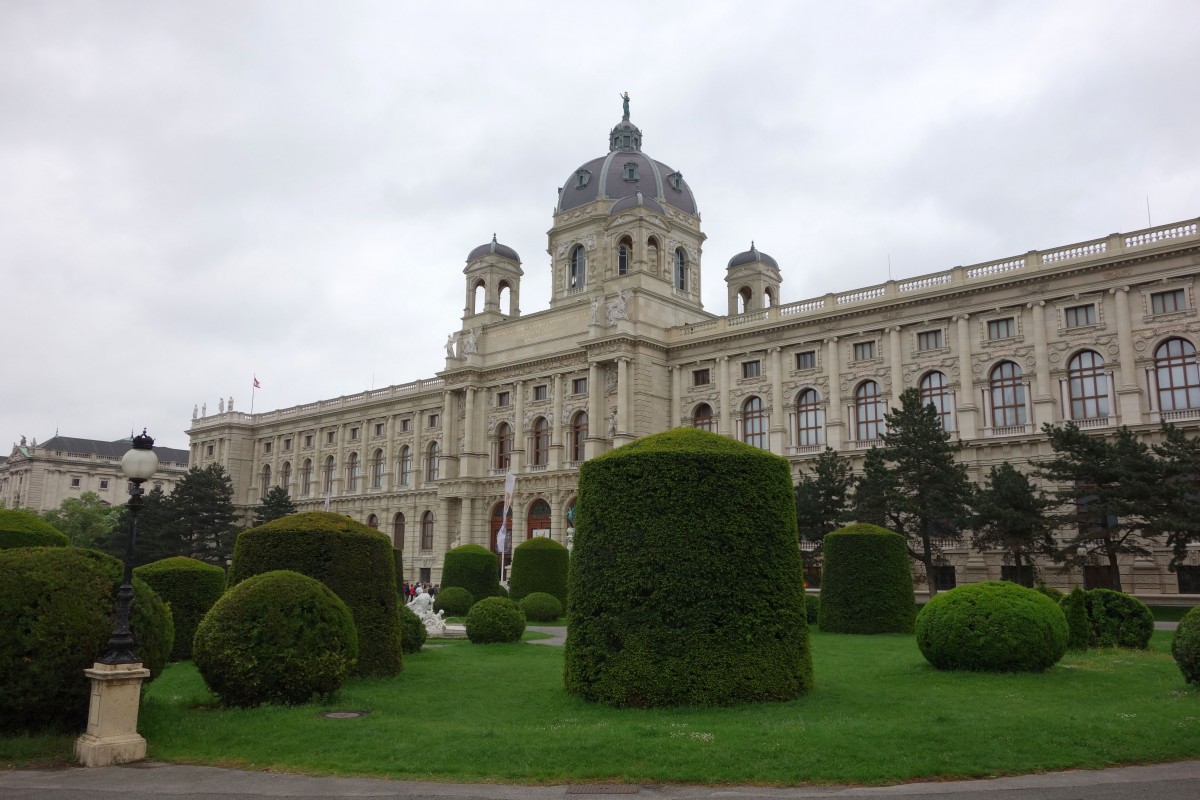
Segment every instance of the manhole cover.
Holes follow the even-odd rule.
[[[640,785],[618,784],[582,784],[569,786],[566,793],[570,795],[627,795],[638,794],[640,790]]]
[[[343,710],[341,711],[333,711],[321,712],[317,715],[319,716],[331,719],[352,719],[366,716],[370,712],[364,711],[355,711]]]

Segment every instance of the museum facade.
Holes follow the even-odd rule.
[[[627,114],[611,131],[609,152],[576,168],[559,191],[549,242],[552,294],[548,309],[526,314],[520,309],[521,259],[494,237],[466,257],[462,325],[447,339],[445,368],[436,377],[268,412],[196,415],[189,430],[191,465],[223,464],[233,478],[236,500],[248,513],[270,486],[284,486],[302,511],[329,507],[388,533],[404,552],[405,579],[438,582],[444,551],[463,542],[495,547],[507,473],[516,475],[511,527],[518,542],[540,534],[565,543],[580,463],[646,434],[692,425],[730,436],[788,458],[797,477],[827,445],[855,462],[881,439],[885,414],[904,389],[916,386],[963,448],[960,455],[976,482],[1004,460],[1020,467],[1050,453],[1041,425],[1070,420],[1100,436],[1125,425],[1151,440],[1164,420],[1200,431],[1199,325],[1194,284],[1200,265],[1198,220],[1183,221],[789,303],[779,303],[782,274],[775,260],[753,246],[726,263],[728,313],[719,317],[703,310],[699,293],[704,236],[696,200],[682,173],[647,156]],[[1177,573],[1167,570],[1168,551],[1122,563],[1124,586],[1142,595],[1200,591],[1200,548]],[[940,585],[1001,577],[1002,556],[946,544]],[[1070,578],[1046,570],[1047,580],[1065,586]]]

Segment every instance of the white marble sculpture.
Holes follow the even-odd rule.
[[[433,612],[433,598],[422,588],[417,589],[417,594],[407,603],[407,607],[419,618],[424,625],[429,636],[436,637],[443,637],[446,633],[446,626],[443,620],[444,611]]]

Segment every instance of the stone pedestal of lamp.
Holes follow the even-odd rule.
[[[80,764],[86,767],[101,767],[138,761],[145,758],[147,747],[145,739],[137,733],[141,684],[151,673],[139,663],[109,665],[97,661],[92,668],[84,671],[92,683],[87,731],[75,741],[75,755]]]

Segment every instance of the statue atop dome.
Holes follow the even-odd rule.
[[[628,121],[630,118],[630,97],[628,91],[622,93],[623,105],[623,121]]]

